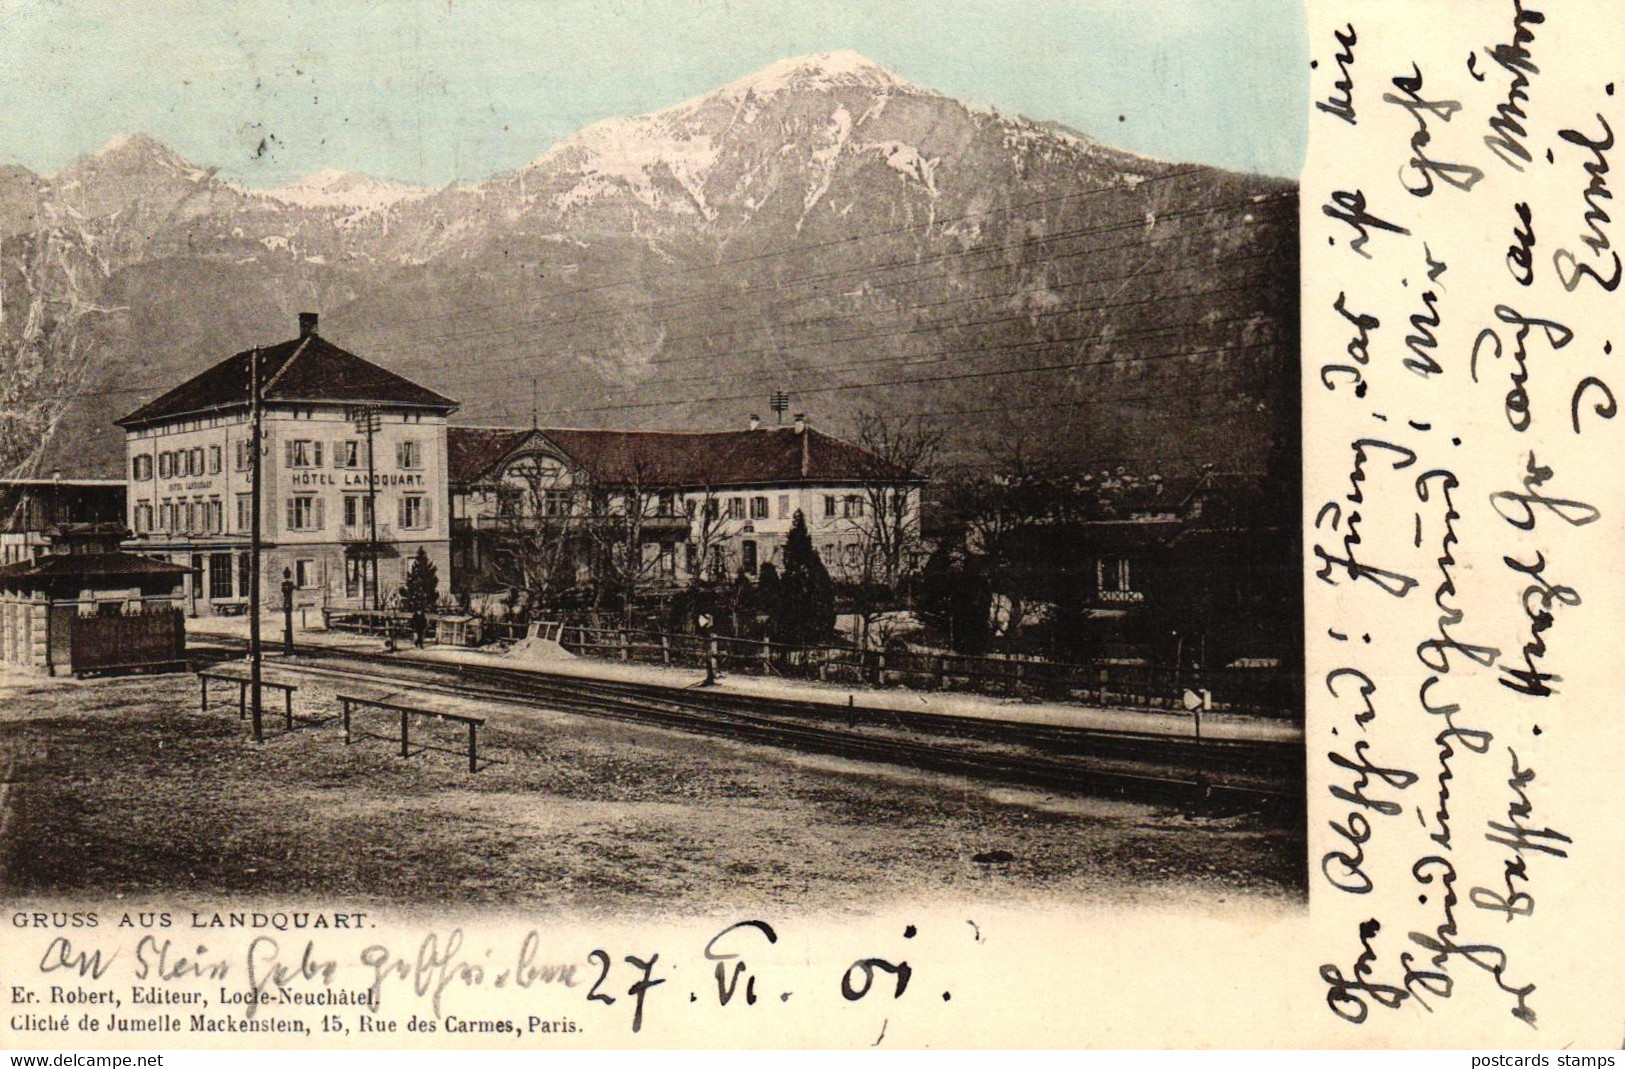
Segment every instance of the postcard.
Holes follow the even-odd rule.
[[[758,1048],[1457,1048],[1604,1052],[1622,1042],[1625,839],[1612,815],[1625,735],[1612,700],[1625,601],[1616,148],[1625,24],[1619,3],[1035,0],[1029,3],[410,0],[384,5],[0,0],[0,869],[5,1045],[36,1050]]]

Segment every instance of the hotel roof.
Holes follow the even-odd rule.
[[[312,331],[306,335],[259,350],[263,401],[277,403],[307,402],[384,405],[434,410],[443,414],[455,410],[456,402],[330,343]],[[123,427],[241,408],[249,405],[252,349],[230,356],[114,422]]]

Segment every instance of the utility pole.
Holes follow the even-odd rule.
[[[368,409],[366,416],[367,447],[368,457],[368,486],[369,568],[371,579],[371,607],[374,614],[379,611],[378,543],[376,516],[376,478],[374,448],[374,436],[377,429],[378,415],[376,410]]]
[[[376,516],[376,492],[374,448],[374,434],[378,428],[379,416],[378,410],[372,406],[355,406],[350,411],[357,430],[366,436],[368,471],[367,494],[368,550],[368,567],[365,574],[369,575],[371,588],[370,605],[372,613],[376,614],[379,610],[377,561],[378,551]]]
[[[263,445],[259,348],[255,347],[251,354],[250,385],[251,449],[251,521],[249,614],[250,642],[250,671],[252,726],[256,742],[263,742],[261,670],[261,554]]]

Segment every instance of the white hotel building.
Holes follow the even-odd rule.
[[[411,559],[422,547],[439,570],[442,591],[451,589],[446,420],[457,403],[333,345],[317,334],[317,316],[304,313],[297,338],[258,350],[264,431],[261,596],[267,608],[279,605],[284,568],[296,582],[295,605],[354,609],[369,606],[369,495],[376,510],[379,600],[386,602],[400,587]],[[253,349],[233,355],[116,421],[126,431],[127,523],[134,536],[126,548],[190,567],[185,604],[195,613],[240,611],[248,596],[251,519],[250,386]],[[357,407],[375,412],[370,486],[367,435],[354,420]]]

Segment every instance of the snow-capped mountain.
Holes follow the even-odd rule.
[[[404,201],[416,199],[429,195],[433,190],[375,178],[359,173],[336,170],[326,170],[261,195],[292,206],[310,208],[342,208],[354,210],[381,210]]]
[[[1040,438],[1068,463],[1176,469],[1213,461],[1229,467],[1264,465],[1296,410],[1296,196],[1290,183],[1137,157],[1055,124],[971,108],[901,78],[852,52],[784,60],[703,95],[648,115],[601,121],[539,152],[530,164],[475,185],[428,191],[355,174],[325,171],[273,192],[245,192],[143,135],[123,138],[50,177],[0,166],[0,368],[32,368],[29,388],[0,385],[0,394],[92,395],[44,408],[27,428],[0,426],[0,471],[25,463],[101,468],[119,454],[111,419],[226,352],[288,335],[296,310],[318,309],[328,337],[461,400],[466,418],[528,420],[533,379],[545,387],[546,419],[558,423],[679,427],[736,425],[777,388],[835,432],[860,408],[930,414],[970,456],[980,436],[1017,433]],[[38,426],[55,428],[44,451],[27,449]]]

